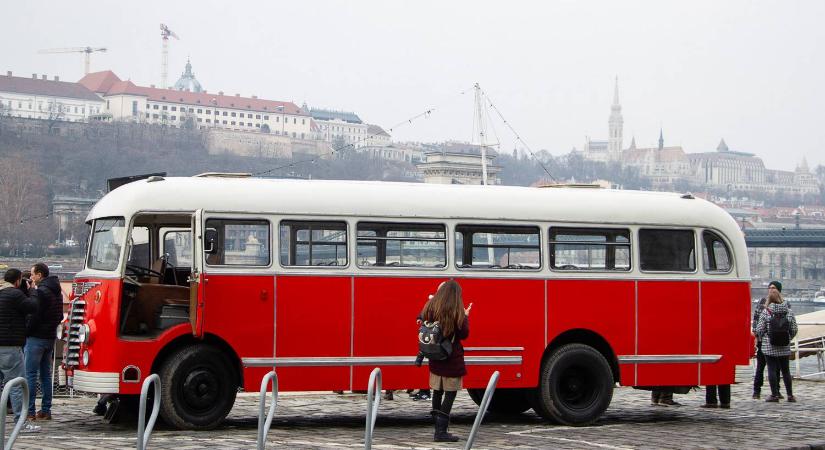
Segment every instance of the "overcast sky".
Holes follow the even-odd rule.
[[[722,137],[732,150],[754,152],[772,168],[793,169],[805,155],[811,167],[825,163],[825,26],[825,1],[491,1],[308,1],[274,2],[213,1],[51,2],[28,0],[4,3],[0,42],[0,73],[59,75],[62,80],[78,80],[83,74],[82,54],[40,55],[36,50],[57,47],[106,46],[110,52],[92,54],[92,71],[110,69],[140,85],[160,84],[160,23],[166,23],[181,39],[170,43],[169,78],[173,84],[190,56],[196,76],[205,89],[354,111],[363,119],[387,128],[434,107],[434,114],[393,129],[394,140],[471,140],[474,83],[478,81],[501,112],[533,150],[546,149],[557,155],[582,146],[586,136],[606,140],[614,76],[619,78],[626,147],[634,135],[638,146],[654,145],[662,126],[666,145],[682,145],[686,152],[713,151]],[[497,118],[492,125],[503,150],[511,151],[517,143]]]

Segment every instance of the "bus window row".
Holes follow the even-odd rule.
[[[542,247],[540,227],[517,225],[481,225],[459,224],[454,227],[454,255],[456,268],[464,270],[489,270],[536,271],[542,268],[542,248],[548,248],[550,270],[565,272],[611,271],[630,271],[633,266],[633,245],[639,245],[639,268],[646,272],[695,272],[697,268],[695,231],[691,229],[639,228],[635,243],[628,228],[585,227],[549,227],[547,247]],[[356,225],[354,261],[358,267],[446,268],[448,250],[447,227],[443,224],[380,222],[360,222]],[[343,267],[349,265],[348,224],[343,221],[285,220],[279,223],[279,263],[285,267]],[[270,266],[270,228],[268,220],[207,219],[205,249],[207,265],[215,266]],[[721,236],[711,230],[702,230],[700,240],[704,271],[710,273],[728,273],[732,267],[731,251]]]

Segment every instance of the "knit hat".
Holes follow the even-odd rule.
[[[781,294],[782,288],[782,283],[778,281],[771,281],[769,284],[769,288],[771,285],[774,286]]]

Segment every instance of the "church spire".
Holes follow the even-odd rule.
[[[663,133],[662,128],[660,128],[660,134],[658,142],[658,149],[661,150],[662,150],[664,146]]]
[[[615,78],[614,94],[614,98],[609,119],[608,156],[610,160],[619,160],[621,157],[621,152],[623,148],[623,119],[619,102],[618,85],[618,77]]]

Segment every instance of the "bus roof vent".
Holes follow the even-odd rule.
[[[147,183],[155,182],[159,181],[163,181],[165,178],[162,176],[151,176],[147,178]]]
[[[603,187],[598,184],[576,183],[549,183],[545,184],[540,184],[535,187],[542,188],[574,188],[595,189],[599,189]]]
[[[193,176],[195,177],[216,178],[249,178],[253,175],[249,173],[234,173],[212,172],[208,172],[199,174]]]
[[[685,199],[692,199],[696,198],[691,194],[693,193],[688,192],[681,195],[680,198]]]

